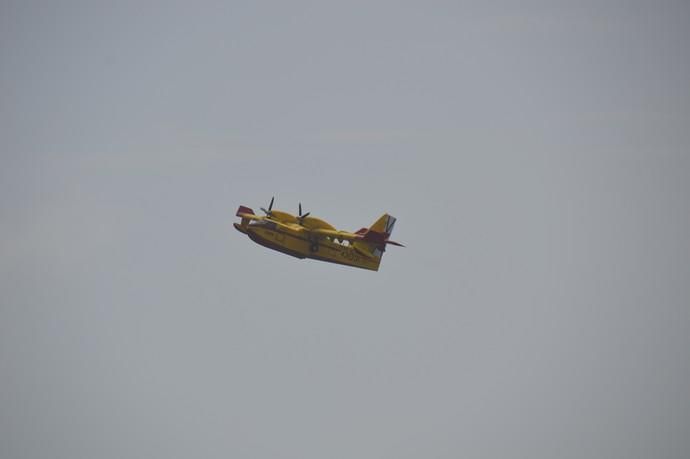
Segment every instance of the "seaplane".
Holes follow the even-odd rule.
[[[300,259],[311,259],[371,270],[378,271],[386,245],[405,246],[389,239],[397,219],[385,213],[368,228],[362,228],[354,232],[338,230],[324,220],[311,216],[310,212],[302,213],[302,204],[298,205],[298,215],[293,215],[287,212],[273,209],[274,196],[267,209],[260,207],[265,215],[256,215],[251,208],[240,205],[235,215],[241,219],[240,223],[234,223],[234,227],[257,244]]]

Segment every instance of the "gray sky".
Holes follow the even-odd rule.
[[[690,192],[690,6],[683,2],[58,2],[1,1],[0,10],[0,458],[460,458],[686,458],[690,456]],[[385,211],[398,217],[395,238],[409,247],[389,249],[378,273],[287,257],[256,245],[231,227],[237,205],[265,206],[274,194],[277,208],[295,212],[298,204],[344,230],[368,226]]]

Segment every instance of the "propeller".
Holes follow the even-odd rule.
[[[272,197],[272,198],[269,205],[268,210],[262,207],[260,208],[266,215],[270,217],[271,215],[271,211],[274,201],[274,197]]]
[[[299,205],[298,211],[299,209],[299,214],[297,218],[300,224],[302,224],[304,218],[305,218],[310,215],[310,212],[308,212],[304,214],[302,214],[302,207],[300,202]]]

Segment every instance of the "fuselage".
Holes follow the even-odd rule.
[[[372,257],[362,254],[346,241],[342,241],[335,238],[327,237],[313,238],[305,228],[295,222],[284,222],[268,220],[254,221],[245,225],[233,224],[237,230],[247,235],[256,243],[271,249],[302,259],[307,258],[356,267],[377,271],[381,261],[380,257]]]

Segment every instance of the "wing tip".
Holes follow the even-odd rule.
[[[244,214],[255,215],[253,210],[251,208],[241,205],[240,205],[236,213],[236,216],[241,217],[243,216],[240,214]]]

